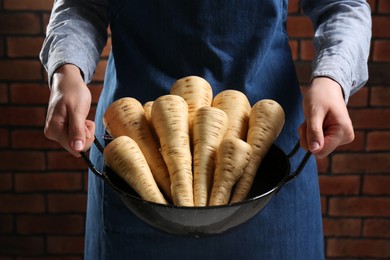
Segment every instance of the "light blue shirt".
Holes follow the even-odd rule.
[[[350,96],[361,88],[368,81],[368,70],[367,61],[369,53],[371,34],[371,15],[370,8],[365,0],[303,0],[301,5],[304,13],[311,19],[315,33],[314,38],[314,43],[316,50],[316,55],[312,64],[312,77],[325,76],[331,78],[340,84],[343,90],[346,102]],[[71,0],[56,0],[52,11],[51,22],[47,29],[47,36],[40,55],[41,61],[47,70],[50,80],[54,71],[60,66],[67,63],[75,64],[82,71],[86,84],[91,81],[97,64],[107,39],[107,29],[109,22],[109,0],[91,0],[87,1]]]

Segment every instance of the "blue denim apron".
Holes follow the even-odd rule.
[[[236,89],[245,93],[252,104],[263,98],[275,99],[282,105],[286,113],[286,124],[276,143],[287,154],[299,140],[297,130],[303,119],[300,94],[286,32],[287,0],[200,0],[194,1],[160,0],[112,0],[111,13],[112,51],[108,63],[104,87],[96,114],[96,135],[99,139],[105,132],[102,122],[102,115],[109,104],[120,97],[131,96],[143,103],[168,93],[171,85],[176,79],[190,75],[198,75],[209,81],[215,94],[225,89]],[[89,174],[89,194],[88,201],[85,258],[90,259],[251,259],[283,259],[316,260],[323,259],[323,240],[319,190],[315,161],[311,159],[299,177],[286,185],[282,189],[260,213],[246,223],[223,234],[204,238],[191,238],[166,234],[142,222],[127,209],[111,187],[93,175]],[[103,162],[101,154],[92,147],[91,154],[93,162],[101,169]],[[295,156],[291,162],[293,168],[298,164],[302,156]]]

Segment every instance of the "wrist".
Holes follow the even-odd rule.
[[[53,90],[59,88],[64,85],[70,85],[68,84],[62,84],[65,83],[72,83],[71,85],[75,86],[78,85],[82,85],[82,86],[86,85],[83,79],[82,73],[80,69],[75,65],[71,64],[64,64],[56,69],[53,74],[51,83],[52,81],[51,89]]]
[[[339,83],[331,78],[323,76],[319,76],[321,77],[316,77],[311,81],[310,88],[314,88],[312,89],[318,88],[322,88],[323,90],[332,91],[335,95],[339,95],[342,99],[345,99],[345,95],[343,89]]]

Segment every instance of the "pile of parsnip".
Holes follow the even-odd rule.
[[[235,90],[225,90],[214,97],[211,86],[205,79],[195,76],[188,76],[178,80],[172,85],[170,94],[162,96],[153,101],[142,104],[134,98],[126,97],[115,101],[107,108],[103,121],[107,131],[114,139],[104,148],[104,157],[108,166],[134,189],[142,199],[158,203],[189,207],[196,206],[212,206],[238,202],[246,199],[261,162],[283,127],[285,119],[284,111],[278,103],[269,99],[264,99],[251,106],[247,98],[242,92]]]

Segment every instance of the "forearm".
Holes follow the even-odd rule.
[[[302,1],[302,7],[305,13],[311,18],[315,31],[314,42],[316,50],[316,56],[313,62],[312,78],[322,76],[328,77],[339,83],[343,90],[345,102],[347,102],[349,97],[363,86],[368,79],[368,74],[367,61],[369,53],[371,34],[371,18],[370,9],[366,1],[362,0],[324,0],[320,1],[308,0]]]
[[[40,54],[40,58],[48,73],[49,82],[50,86],[53,74],[59,67],[65,64],[75,64],[80,70],[84,80],[87,84],[91,80],[102,51],[106,43],[107,37],[108,15],[108,6],[105,0],[56,0],[54,4],[49,24],[47,28],[47,35]]]

